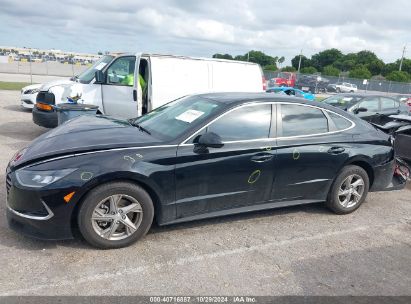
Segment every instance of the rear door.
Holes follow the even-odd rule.
[[[393,120],[388,116],[393,115],[400,114],[400,102],[388,97],[380,97],[381,107],[379,114],[381,114],[376,117],[375,123],[380,124],[378,125],[383,125]]]
[[[302,104],[282,104],[277,106],[278,110],[277,120],[278,124],[276,177],[271,197],[275,201],[320,201],[325,199],[332,181],[348,157],[350,151],[348,143],[353,138],[338,130],[349,129],[353,124],[348,120],[332,112],[323,111],[322,109]]]
[[[269,199],[271,189],[274,177],[275,147],[275,139],[271,139],[269,135],[275,132],[275,124],[272,124],[272,114],[276,109],[270,104],[256,104],[235,109],[223,115],[190,139],[187,144],[180,145],[177,152],[176,181],[177,218],[188,217],[206,213],[226,210],[261,203]],[[204,132],[213,132],[221,136],[225,146],[219,148],[200,149],[195,140]]]
[[[375,123],[379,120],[377,119],[380,114],[380,101],[378,96],[371,96],[363,99],[356,105],[356,108],[364,108],[367,110],[364,112],[359,112],[355,115],[362,119],[363,119],[369,122]]]

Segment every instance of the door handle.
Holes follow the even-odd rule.
[[[340,154],[344,152],[345,150],[345,148],[341,147],[331,147],[327,152],[330,154]]]
[[[135,89],[133,89],[133,100],[136,101],[137,101],[137,90]]]
[[[260,163],[268,161],[272,159],[273,157],[273,155],[271,154],[258,154],[254,156],[250,159],[254,162],[256,162]]]

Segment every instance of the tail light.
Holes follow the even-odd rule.
[[[262,76],[262,82],[263,90],[266,91],[267,87],[266,80],[264,76]]]

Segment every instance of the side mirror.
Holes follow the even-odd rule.
[[[95,73],[95,83],[101,84],[104,83],[104,75],[102,71],[101,70],[97,70]]]
[[[353,111],[355,115],[356,114],[357,114],[361,112],[367,112],[368,110],[369,109],[362,107],[360,107],[358,108]]]
[[[223,145],[221,137],[217,134],[212,132],[208,132],[200,136],[198,140],[197,144],[205,147],[218,148],[224,147],[223,146]]]

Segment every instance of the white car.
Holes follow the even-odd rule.
[[[36,98],[38,93],[41,86],[41,84],[34,84],[22,88],[21,91],[21,99],[20,97],[21,103],[21,107],[28,109],[32,109],[34,106],[36,102]]]
[[[336,92],[341,93],[352,93],[357,92],[357,86],[354,84],[348,83],[346,82],[342,82],[344,83],[340,83],[336,84],[335,89],[336,87]]]

